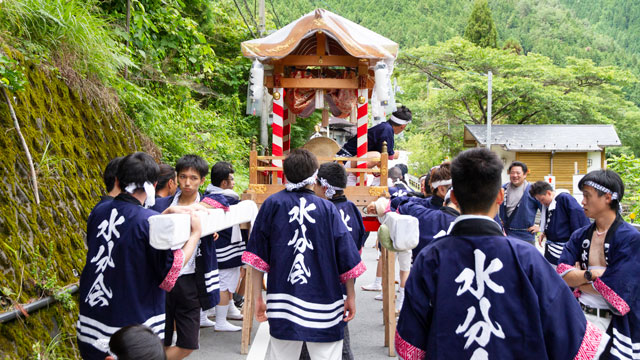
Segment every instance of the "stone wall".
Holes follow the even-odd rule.
[[[35,205],[29,167],[5,102],[0,102],[0,269],[0,312],[9,311],[16,302],[23,304],[56,292],[63,286],[77,282],[85,260],[85,236],[86,220],[90,211],[104,191],[101,171],[111,158],[127,154],[141,148],[138,131],[121,111],[104,111],[97,101],[90,102],[71,90],[55,71],[44,71],[36,65],[30,64],[26,66],[28,80],[25,90],[11,95],[22,131],[34,160],[39,186],[40,205]],[[22,359],[34,357],[39,353],[47,358],[77,358],[74,323],[77,319],[77,295],[23,318],[0,325],[0,358]]]

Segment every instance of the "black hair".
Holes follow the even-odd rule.
[[[283,165],[284,174],[288,182],[295,183],[301,182],[304,180],[312,176],[318,168],[318,162],[316,156],[308,150],[299,148],[291,151],[289,155],[285,159]]]
[[[624,193],[624,184],[620,176],[614,171],[607,169],[593,170],[587,174],[579,181],[578,186],[579,190],[582,191],[584,186],[590,186],[584,183],[588,181],[591,181],[604,187],[619,195],[616,200],[612,199],[611,203],[609,204],[611,209],[617,211],[619,208],[619,204],[623,197]],[[606,193],[594,187],[600,197]]]
[[[107,193],[111,192],[115,185],[116,176],[118,168],[119,163],[121,162],[124,157],[116,157],[111,160],[104,169],[103,178],[105,185]]]
[[[518,161],[513,161],[508,168],[508,172],[510,173],[512,168],[515,167],[521,167],[522,170],[525,175],[527,174],[528,170],[527,166],[525,163]]]
[[[403,177],[402,170],[396,166],[394,166],[388,170],[388,177],[395,181],[396,180],[400,179],[400,181]]]
[[[337,163],[333,162],[329,162],[321,164],[318,170],[318,178],[324,178],[330,185],[344,189],[347,185],[347,174],[343,166]]]
[[[109,343],[110,351],[120,360],[166,360],[166,356],[161,339],[148,327],[141,325],[130,325],[120,329],[111,336]]]
[[[201,178],[205,178],[209,171],[207,162],[199,156],[195,155],[184,155],[177,161],[176,166],[176,171],[179,175],[183,170],[192,169],[198,172]]]
[[[552,187],[548,182],[542,181],[536,181],[535,183],[530,186],[530,190],[529,191],[530,195],[534,197],[537,195],[546,195],[547,191],[554,191]]]
[[[462,213],[485,212],[489,211],[494,203],[501,187],[501,175],[503,168],[502,162],[495,153],[485,148],[475,148],[460,153],[453,161],[451,165],[451,171],[454,194],[456,198],[460,209]]]
[[[175,169],[171,166],[167,164],[159,164],[159,170],[158,179],[156,187],[156,192],[157,192],[163,189],[167,186],[169,180],[176,178],[176,173]]]
[[[230,174],[234,174],[234,169],[232,164],[228,162],[224,161],[220,161],[213,165],[211,169],[211,176],[210,180],[212,185],[219,187],[224,180],[228,180]]]
[[[432,192],[430,185],[431,171],[430,171],[422,176],[423,179],[424,177],[424,188],[425,196],[429,196],[433,193]]]
[[[393,116],[399,119],[411,122],[412,118],[412,113],[410,109],[405,106],[400,106],[397,110],[392,113]],[[399,124],[390,119],[387,121],[393,126],[401,126],[404,124]]]
[[[116,175],[120,183],[122,189],[134,182],[139,188],[142,188],[145,182],[155,183],[158,178],[159,167],[152,157],[148,154],[143,152],[137,152],[126,156],[120,161]]]
[[[401,164],[403,163],[395,165],[395,167],[399,168],[401,170],[403,178],[408,172],[408,168],[406,164]]]

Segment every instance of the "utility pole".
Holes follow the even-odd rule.
[[[259,3],[259,15],[260,19],[259,26],[259,34],[261,37],[264,36],[265,30],[265,0],[260,0]]]
[[[487,92],[488,90],[487,109],[487,122],[486,126],[487,126],[486,130],[487,134],[486,141],[486,145],[489,150],[491,149],[491,126],[492,118],[491,120],[492,112],[492,72],[488,70],[488,87]]]
[[[260,143],[262,146],[262,150],[260,151],[264,156],[265,149],[268,149],[268,112],[269,106],[265,103],[269,97],[267,91],[264,91],[263,94],[262,107],[260,125]],[[260,37],[263,37],[265,32],[265,0],[259,0],[259,29],[258,29]]]

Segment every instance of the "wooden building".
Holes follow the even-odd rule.
[[[621,143],[613,125],[492,125],[491,130],[491,149],[499,155],[505,165],[505,169],[503,173],[503,182],[509,181],[507,170],[508,165],[515,160],[524,162],[529,168],[528,182],[534,182],[540,180],[549,175],[555,176],[556,188],[567,189],[573,193],[574,175],[583,175],[590,171],[605,168],[605,147],[621,146]],[[464,147],[486,146],[486,125],[465,125],[464,134]]]

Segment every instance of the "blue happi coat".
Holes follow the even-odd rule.
[[[349,201],[344,195],[336,195],[329,199],[336,207],[355,244],[357,249],[361,250],[367,238],[361,213],[353,202]]]
[[[238,267],[242,265],[241,258],[246,246],[246,243],[243,238],[243,233],[237,224],[232,227],[218,232],[219,237],[215,242],[216,252],[219,269],[228,269]],[[216,208],[215,203],[220,204],[222,208],[226,208],[239,202],[239,197],[231,190],[223,190],[219,188],[214,188],[216,189],[206,193],[203,202],[209,203],[213,203]]]
[[[579,352],[586,353],[597,347],[601,334],[594,325],[588,323],[570,290],[535,248],[519,240],[503,236],[499,225],[489,218],[468,215],[458,217],[448,236],[436,239],[420,253],[414,262],[405,290],[406,295],[398,322],[395,342],[398,355],[404,359],[517,359],[521,360],[560,359],[573,359]]]
[[[206,310],[212,308],[217,305],[220,299],[219,290],[220,285],[219,280],[219,273],[216,253],[215,242],[212,234],[201,238],[198,246],[195,261],[195,269],[196,283],[198,290],[198,298],[202,309]],[[157,199],[153,209],[162,212],[172,204],[175,196],[179,196],[179,192],[175,195]],[[199,196],[203,200],[203,196]]]
[[[452,222],[459,216],[459,212],[449,207],[445,207],[435,210],[425,207],[416,202],[409,201],[409,198],[401,198],[399,203],[396,207],[398,213],[412,216],[418,219],[419,223],[419,243],[412,251],[412,259],[415,259],[421,250],[429,244],[434,238],[438,234],[442,235],[446,234]]]
[[[148,218],[159,213],[150,209],[143,208],[138,200],[128,194],[120,194],[112,201],[102,202],[93,209],[87,221],[87,260],[80,279],[79,306],[79,320],[77,324],[77,336],[80,352],[84,359],[104,359],[107,354],[109,338],[120,328],[128,325],[141,324],[149,327],[162,338],[164,337],[165,309],[165,291],[170,291],[175,283],[182,266],[183,259],[182,250],[156,250],[149,245],[149,225]]]
[[[586,216],[582,207],[573,196],[565,192],[557,193],[548,208],[543,205],[542,212],[544,215],[544,227],[540,230],[544,232],[547,242],[545,248],[545,258],[552,264],[557,265],[558,261],[563,249],[564,245],[569,239],[572,233],[581,228],[590,224],[589,220]]]
[[[394,136],[395,136],[392,125],[388,122],[383,122],[370,128],[367,132],[367,151],[373,151],[382,152],[383,144],[386,140],[387,146],[387,151],[389,156],[394,155]],[[357,136],[354,136],[344,144],[342,150],[354,157],[357,155]]]
[[[593,281],[593,288],[601,294],[608,304],[613,314],[612,320],[607,332],[612,339],[602,359],[635,359],[640,358],[640,279],[640,233],[631,225],[618,216],[607,232],[604,245],[606,268],[602,276]],[[589,252],[593,233],[595,229],[595,222],[574,232],[565,247],[558,264],[557,271],[562,276],[575,269],[572,265],[579,261],[581,270],[586,270],[589,262]]]
[[[527,182],[522,196],[518,204],[511,214],[512,215],[507,217],[506,200],[509,195],[508,191],[507,191],[509,183],[503,185],[503,189],[505,189],[505,201],[500,205],[499,212],[499,216],[502,222],[503,227],[507,235],[530,242],[535,242],[535,235],[526,230],[535,224],[536,212],[541,209],[542,205],[534,197],[530,195],[529,190],[531,185]]]
[[[421,197],[423,196],[413,196],[410,194],[403,194],[402,192],[398,192],[395,188],[389,188],[389,192],[391,195],[391,202],[390,207],[391,211],[397,211],[397,205],[402,201],[407,201],[416,203],[424,207],[435,210],[439,210],[444,204],[443,199],[437,196]],[[403,200],[398,200],[399,198],[403,198]],[[392,193],[392,189],[394,190]]]
[[[291,192],[284,190],[268,197],[260,208],[242,261],[262,272],[268,272],[267,289],[267,315],[270,327],[270,335],[278,339],[318,342],[334,342],[342,339],[344,324],[343,318],[344,304],[341,284],[362,274],[365,269],[355,245],[336,207],[328,201],[317,197],[311,190],[304,189]]]

